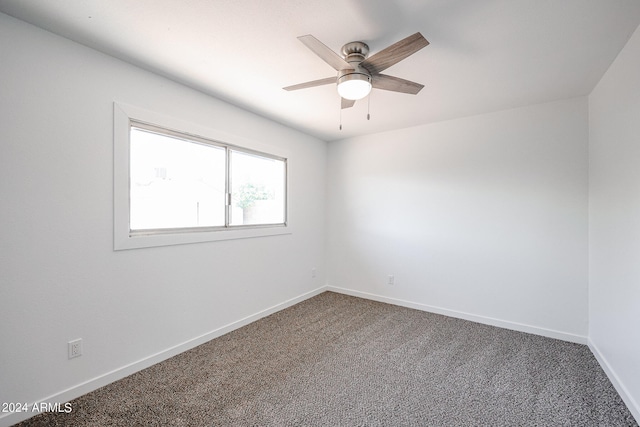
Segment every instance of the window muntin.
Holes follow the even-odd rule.
[[[243,227],[286,226],[286,203],[287,159],[264,153],[164,129],[153,125],[131,121],[129,140],[129,229],[131,235],[206,230],[212,231]]]

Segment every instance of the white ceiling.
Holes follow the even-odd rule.
[[[249,0],[0,0],[0,11],[175,80],[256,113],[328,141],[553,100],[589,94],[640,22],[640,0]],[[338,53],[346,42],[358,40],[368,43],[372,54],[419,30],[432,44],[384,72],[426,85],[417,96],[374,90],[370,98],[371,120],[366,121],[367,103],[365,99],[342,113],[343,130],[339,131],[340,99],[333,84],[288,93],[281,87],[336,75],[335,71],[295,38],[310,33]]]

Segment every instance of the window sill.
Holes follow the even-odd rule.
[[[164,234],[130,235],[119,239],[116,234],[114,244],[114,250],[123,250],[163,246],[230,240],[264,237],[293,234],[290,226],[270,226],[268,227],[263,227],[207,231],[177,232]]]

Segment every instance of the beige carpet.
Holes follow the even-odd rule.
[[[249,325],[72,401],[73,412],[69,414],[43,414],[18,425],[25,426],[472,426],[638,426],[586,346],[574,344],[395,306],[327,292]]]

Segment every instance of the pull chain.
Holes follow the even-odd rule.
[[[342,130],[342,105],[340,108],[340,119],[339,130]]]
[[[368,96],[368,105],[367,110],[368,108],[367,115],[367,120],[370,120],[370,105],[371,95],[371,91]]]

